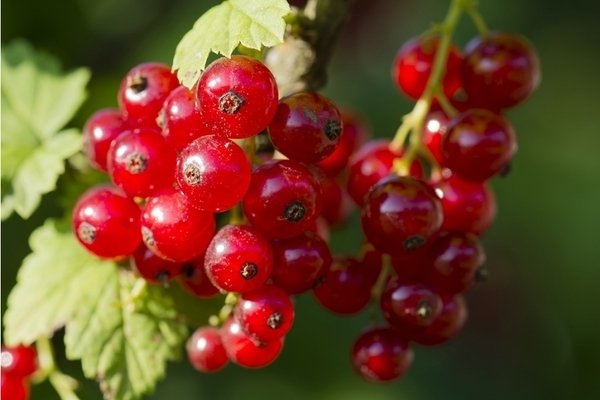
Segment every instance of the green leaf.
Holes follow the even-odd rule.
[[[2,110],[1,164],[3,180],[11,183],[11,187],[2,191],[2,219],[7,218],[13,209],[24,218],[29,217],[38,206],[42,195],[54,189],[57,177],[64,171],[64,160],[80,150],[82,143],[79,133],[75,130],[60,130],[73,116],[86,97],[85,86],[89,79],[89,70],[79,69],[66,74],[61,73],[58,60],[44,53],[37,52],[26,42],[17,40],[2,48],[1,102]]]
[[[210,9],[196,21],[193,27],[182,39],[177,47],[173,62],[173,69],[178,71],[178,76],[182,84],[190,88],[195,84],[205,67],[210,51],[229,57],[237,46],[241,44],[248,48],[260,50],[263,46],[270,47],[282,43],[286,24],[283,17],[291,11],[287,0],[228,0]]]
[[[219,295],[209,299],[201,299],[191,295],[181,289],[180,285],[175,283],[170,285],[168,291],[173,300],[174,305],[178,312],[184,316],[187,324],[195,328],[207,325],[209,317],[212,315],[218,315],[220,310],[223,306],[225,296]]]

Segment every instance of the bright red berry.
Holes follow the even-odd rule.
[[[278,97],[278,92],[275,79],[269,69],[256,59],[245,56],[235,55],[230,58],[220,58],[209,65],[201,76],[197,86],[196,98],[203,121],[209,131],[216,135],[231,138],[245,138],[253,136],[266,128],[276,112]]]
[[[438,163],[438,164],[443,165],[443,156],[440,149],[443,136],[446,132],[449,119],[443,110],[434,110],[427,115],[423,124],[422,137],[423,142]]]
[[[155,254],[142,243],[133,254],[132,266],[137,273],[147,281],[153,283],[159,283],[165,285],[167,285],[169,281],[182,273],[183,267],[183,263],[177,263],[166,260],[160,257]]]
[[[78,200],[73,210],[73,229],[78,240],[87,250],[100,257],[114,259],[128,256],[132,254],[141,242],[142,238],[140,231],[140,210],[136,203],[121,193],[118,189],[105,185],[98,185],[87,190]]]
[[[93,114],[87,121],[83,129],[83,133],[84,143],[83,148],[86,155],[92,166],[101,171],[108,171],[107,160],[107,156],[111,143],[123,132],[129,129],[129,127],[122,115],[121,110],[108,108],[100,110]]]
[[[15,347],[10,347],[2,346],[0,358],[0,363],[2,375],[6,375],[11,377],[20,379],[30,377],[37,369],[37,353],[35,348],[32,346],[19,345]]]
[[[188,359],[194,368],[199,371],[208,373],[218,371],[224,368],[227,364],[229,360],[222,342],[221,335],[219,329],[214,327],[206,326],[196,330],[189,339],[186,346]]]
[[[407,329],[418,327],[429,326],[438,318],[442,311],[443,306],[441,298],[435,291],[421,284],[407,284],[397,277],[392,277],[387,283],[380,297],[380,304],[383,315],[390,325],[402,329]]]
[[[450,296],[442,296],[443,308],[441,313],[438,317],[430,326],[413,330],[408,332],[410,340],[419,344],[431,346],[444,343],[456,336],[462,329],[468,317],[468,312],[465,300],[461,295],[455,295],[454,297]]]
[[[203,254],[197,258],[186,263],[184,263],[181,275],[178,278],[178,282],[184,291],[196,297],[203,299],[211,298],[219,293],[219,289],[214,286],[206,273],[204,255]]]
[[[251,170],[250,164],[243,150],[238,145],[226,138],[211,135],[198,138],[184,149],[178,158],[176,176],[180,189],[186,196],[189,202],[198,208],[206,211],[219,212],[227,210],[235,206],[243,198],[250,184]]]
[[[28,381],[25,379],[7,374],[2,373],[1,378],[1,393],[0,397],[4,400],[28,400],[30,390]]]
[[[283,337],[273,341],[265,343],[257,342],[245,333],[241,325],[233,318],[225,322],[221,330],[222,341],[228,356],[232,362],[246,368],[262,368],[273,362],[281,352],[283,346],[284,338]]]

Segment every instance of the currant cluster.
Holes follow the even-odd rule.
[[[2,346],[0,357],[1,375],[1,398],[9,400],[28,400],[30,389],[28,379],[37,369],[37,354],[35,349],[31,347],[21,345],[16,347],[8,347]]]

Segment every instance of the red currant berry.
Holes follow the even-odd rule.
[[[179,277],[178,281],[183,290],[192,295],[199,298],[204,299],[212,298],[219,293],[219,289],[214,286],[210,280],[206,272],[205,266],[204,253],[201,256],[184,264],[181,275]]]
[[[119,109],[102,109],[93,114],[87,121],[83,129],[83,136],[84,142],[83,149],[91,165],[98,170],[103,171],[108,171],[107,160],[107,154],[112,141],[118,137],[123,132],[128,129],[128,126]]]
[[[390,175],[393,164],[395,160],[401,157],[403,152],[395,152],[389,149],[390,141],[386,139],[377,139],[366,143],[350,158],[349,163],[350,170],[347,185],[347,191],[350,196],[359,206],[363,205],[365,197],[369,191],[379,180]],[[411,163],[410,172],[411,176],[422,178],[422,168],[419,162],[415,160]]]
[[[100,257],[113,259],[125,257],[131,255],[139,245],[142,239],[140,232],[140,210],[136,203],[128,198],[115,188],[105,185],[99,185],[89,189],[80,197],[73,210],[73,229],[78,240],[87,250]]]
[[[30,377],[37,369],[37,353],[34,347],[30,346],[19,345],[15,347],[10,347],[2,346],[0,358],[0,363],[2,375],[8,375],[12,378],[16,378],[20,379]]]
[[[207,274],[214,285],[223,290],[230,292],[245,293],[256,289],[263,285],[269,278],[273,269],[273,256],[270,244],[266,238],[253,227],[242,225],[227,225],[217,232],[207,249],[205,256],[205,266]]]
[[[125,132],[112,142],[108,155],[108,169],[111,179],[115,185],[119,187],[130,197],[148,197],[173,184],[175,179],[176,152],[165,140],[157,129],[143,128]]]
[[[375,282],[372,278],[372,273],[369,268],[364,265],[354,258],[346,256],[337,256],[333,262],[323,281],[313,290],[316,299],[324,308],[335,313],[346,315],[358,313],[368,304],[371,298],[371,290]]]
[[[311,171],[301,163],[289,160],[273,160],[262,165],[253,171],[250,186],[243,200],[243,208],[245,214],[252,225],[269,237],[292,237],[308,230],[314,223],[321,212],[323,199],[321,186]]]
[[[300,92],[283,98],[279,102],[275,116],[269,125],[269,136],[275,148],[290,159],[307,163],[322,161],[333,153],[339,143],[342,130],[342,123],[341,116],[336,106],[330,99],[313,92]]]
[[[0,398],[7,400],[28,400],[30,391],[29,384],[27,380],[19,377],[6,374],[3,373],[1,376],[1,393]]]
[[[400,49],[395,59],[392,69],[392,76],[400,91],[410,99],[415,100],[419,99],[423,94],[430,76],[436,52],[439,45],[439,38],[435,37],[417,37],[406,42]],[[461,86],[460,75],[462,59],[460,52],[454,45],[451,45],[445,69],[446,72],[443,79],[443,89],[447,97],[451,98],[458,90]]]
[[[165,100],[171,91],[179,86],[179,82],[175,74],[173,74],[168,66],[159,63],[149,62],[137,66],[130,70],[124,78],[121,83],[118,95],[119,107],[130,124],[135,127],[148,127],[157,128],[156,120]]]
[[[408,342],[394,330],[390,328],[373,328],[360,334],[353,346],[351,357],[354,368],[362,377],[369,381],[376,382],[387,382],[398,378],[405,374],[412,363],[413,359],[413,352],[408,345]]]
[[[155,254],[142,243],[133,254],[132,266],[135,271],[148,282],[153,283],[159,283],[166,286],[170,280],[181,274],[183,267],[183,263],[177,263],[166,260],[160,257]]]
[[[245,138],[253,136],[266,128],[276,112],[278,97],[278,92],[275,79],[269,69],[259,61],[251,57],[235,55],[230,58],[220,58],[209,65],[200,78],[197,87],[196,98],[202,118],[207,128],[214,134],[230,138]]]
[[[328,224],[333,226],[343,224],[349,217],[353,207],[352,201],[346,192],[335,179],[327,178],[320,182],[323,189],[323,204],[321,216],[324,217]]]
[[[288,295],[280,288],[270,285],[265,285],[253,291],[242,294],[239,301],[236,306],[234,312],[235,317],[246,333],[259,342],[270,342],[282,338],[291,329],[294,319],[294,308]]]
[[[179,262],[189,261],[204,253],[214,234],[215,228],[215,220],[211,213],[199,210],[190,205],[183,194],[173,188],[169,188],[155,196],[150,197],[142,209],[141,218],[141,231],[144,242],[154,253],[167,260]]]
[[[311,289],[327,272],[332,262],[332,256],[328,245],[323,239],[312,232],[308,231],[295,237],[283,239],[276,239],[271,241],[274,258],[274,267],[272,275],[272,280],[274,285],[282,289],[289,294],[298,294],[303,293]]]
[[[189,360],[193,367],[199,371],[209,373],[218,371],[224,368],[227,364],[229,359],[223,345],[221,335],[219,329],[214,327],[206,326],[196,330],[189,339],[186,346],[187,354]]]
[[[487,231],[495,218],[497,210],[495,197],[492,188],[486,182],[471,182],[465,181],[455,176],[450,176],[434,184],[435,191],[441,199],[444,212],[444,219],[441,230],[446,231],[455,231],[470,232],[480,236]]]
[[[441,313],[438,317],[430,326],[423,328],[413,330],[409,332],[409,339],[421,345],[426,345],[430,346],[444,343],[456,336],[462,329],[468,317],[468,312],[465,300],[461,295],[455,295],[454,297],[450,296],[442,296],[443,308]]]
[[[443,165],[443,156],[440,150],[442,139],[447,129],[449,119],[443,110],[436,110],[430,112],[424,120],[422,132],[422,138],[423,142],[437,162],[441,165]]]
[[[221,333],[222,341],[228,356],[232,362],[246,368],[262,368],[273,362],[277,358],[281,351],[283,346],[284,338],[265,343],[257,342],[245,333],[240,323],[231,318],[221,327]]]
[[[430,326],[441,314],[443,306],[440,296],[433,290],[419,284],[408,284],[404,283],[397,277],[392,277],[387,283],[380,297],[380,304],[383,316],[392,326],[402,329],[408,329],[416,327]]]
[[[443,217],[441,202],[431,187],[422,181],[409,177],[392,176],[384,179],[377,183],[367,195],[361,217],[361,224],[368,241],[379,251],[391,254],[402,254],[408,251],[413,251],[426,244],[442,225]]]
[[[213,212],[219,212],[227,210],[235,206],[243,198],[250,184],[251,170],[250,164],[243,150],[236,144],[228,139],[211,135],[198,138],[185,148],[178,158],[176,176],[180,189],[186,196],[191,204],[200,209]]]
[[[451,232],[439,236],[434,242],[431,247],[430,254],[430,260],[426,278],[438,292],[451,295],[463,292],[473,287],[478,280],[487,277],[487,272],[483,267],[485,260],[485,252],[479,241],[475,235],[469,233]]]
[[[541,79],[541,74],[538,58],[530,42],[521,36],[514,33],[504,32],[494,32],[485,37],[476,37],[467,44],[461,74],[464,87],[471,104],[477,107],[494,109],[512,107],[524,101],[537,87]]]
[[[415,283],[422,282],[426,271],[425,264],[429,254],[430,245],[425,245],[415,250],[399,252],[398,254],[391,257],[391,265],[403,282],[413,282]],[[430,242],[434,242],[433,238]]]
[[[162,134],[170,145],[174,147],[177,151],[182,151],[186,146],[199,137],[210,134],[210,132],[205,128],[195,103],[195,97],[194,92],[184,86],[180,86],[171,92],[165,101],[164,105],[159,115],[159,124],[162,129]]]

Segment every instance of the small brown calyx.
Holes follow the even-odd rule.
[[[306,208],[302,202],[298,201],[294,201],[285,207],[284,216],[287,221],[293,222],[297,222],[301,221],[304,217],[306,213]]]
[[[329,140],[334,141],[338,139],[341,134],[342,130],[342,127],[339,121],[330,119],[329,118],[326,122],[324,129],[325,134]]]
[[[184,172],[184,179],[187,184],[191,186],[193,186],[198,185],[201,181],[201,173],[200,168],[199,168],[194,164],[189,164],[185,167]]]
[[[154,276],[154,277],[163,287],[167,288],[169,287],[170,275],[168,271],[164,270],[159,270],[161,271],[156,272]]]
[[[422,318],[427,318],[432,315],[433,309],[431,305],[428,301],[421,301],[423,302],[419,303],[416,311],[416,315]]]
[[[415,250],[419,248],[425,244],[425,240],[422,236],[418,235],[413,235],[404,240],[403,245],[404,249],[407,250]]]
[[[146,90],[148,86],[148,82],[147,78],[140,73],[135,74],[135,75],[128,77],[127,83],[127,87],[132,90],[135,94],[138,94]]]
[[[181,274],[183,277],[188,279],[192,277],[194,273],[195,267],[192,263],[185,263],[182,268],[181,270]]]
[[[312,289],[315,289],[319,287],[326,279],[326,275],[322,275],[324,276],[319,277],[315,282],[312,287]]]
[[[141,228],[143,242],[149,247],[154,247],[155,245],[155,241],[153,237],[153,235],[150,229],[146,227],[142,227],[142,230]]]
[[[475,282],[480,283],[487,282],[489,279],[489,271],[486,267],[482,266],[476,271],[475,276]]]
[[[241,108],[245,101],[240,95],[232,91],[230,91],[222,95],[219,99],[219,110],[227,114],[233,114],[237,112]]]
[[[249,280],[253,278],[257,275],[258,271],[258,266],[255,264],[251,262],[246,262],[242,267],[240,271],[241,276],[246,280]]]
[[[513,164],[509,163],[500,171],[499,176],[503,178],[508,176],[510,173],[512,169],[512,165]]]
[[[126,167],[129,172],[133,174],[137,174],[142,172],[146,170],[147,166],[147,158],[139,153],[134,153],[129,155],[126,159]]]
[[[272,329],[276,329],[280,327],[283,323],[283,316],[280,312],[276,312],[272,314],[271,314],[267,320],[267,325]]]
[[[77,230],[77,234],[80,239],[81,240],[85,243],[88,244],[92,244],[94,241],[96,237],[96,228],[90,224],[86,222],[82,222],[79,226]]]

